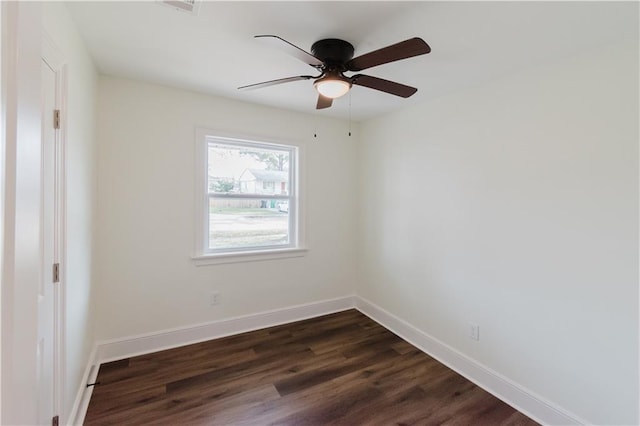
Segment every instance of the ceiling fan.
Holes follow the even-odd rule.
[[[357,85],[377,90],[405,98],[412,96],[418,89],[413,87],[380,78],[362,74],[346,76],[344,72],[356,72],[380,65],[404,59],[429,53],[431,50],[428,44],[420,38],[412,38],[353,58],[354,48],[350,43],[339,39],[325,39],[317,41],[312,45],[310,53],[275,35],[258,35],[254,37],[271,44],[313,67],[321,73],[317,76],[305,75],[283,78],[239,87],[238,90],[251,90],[301,80],[314,80],[314,87],[319,93],[316,109],[322,109],[330,107],[334,99],[344,95],[351,89],[352,85]]]

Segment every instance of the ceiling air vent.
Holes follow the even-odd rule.
[[[195,15],[197,14],[200,1],[198,0],[160,0],[161,4],[168,6],[176,10],[189,13]]]

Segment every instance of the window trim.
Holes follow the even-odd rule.
[[[304,152],[303,147],[297,144],[262,137],[231,135],[218,131],[196,127],[195,172],[195,244],[194,251],[191,257],[196,266],[216,264],[266,260],[304,256],[307,251],[304,242],[303,197],[303,166]],[[284,198],[290,200],[289,215],[294,215],[289,224],[290,245],[255,247],[243,249],[232,249],[210,250],[208,244],[209,217],[206,213],[209,203],[208,180],[208,145],[211,140],[243,146],[263,148],[267,145],[281,147],[290,152],[290,172],[289,195]],[[248,194],[245,198],[256,199],[262,199],[263,197]],[[276,195],[264,194],[269,198],[280,198]],[[244,198],[237,193],[233,198]]]

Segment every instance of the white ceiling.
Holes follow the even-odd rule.
[[[354,87],[349,95],[334,101],[333,107],[316,113],[345,118],[349,117],[349,97],[354,120],[365,120],[418,102],[527,68],[589,50],[598,55],[598,47],[623,39],[638,40],[638,2],[580,2],[270,2],[202,2],[197,15],[178,11],[154,1],[140,2],[68,2],[68,7],[100,72],[104,74],[132,78],[245,101],[306,112],[315,112],[316,94],[310,81],[301,81],[250,91],[237,91],[237,86],[290,76],[315,74],[314,69],[296,59],[253,38],[257,34],[275,34],[308,51],[313,42],[323,38],[341,38],[355,45],[355,56],[416,36],[424,39],[433,48],[430,54],[372,68],[362,72],[419,88],[413,97],[404,99],[361,87]]]

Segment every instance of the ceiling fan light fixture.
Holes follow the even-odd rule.
[[[338,98],[346,94],[350,89],[352,85],[351,82],[345,79],[335,76],[328,75],[328,76],[318,79],[314,84],[314,86],[320,95],[333,99]]]

